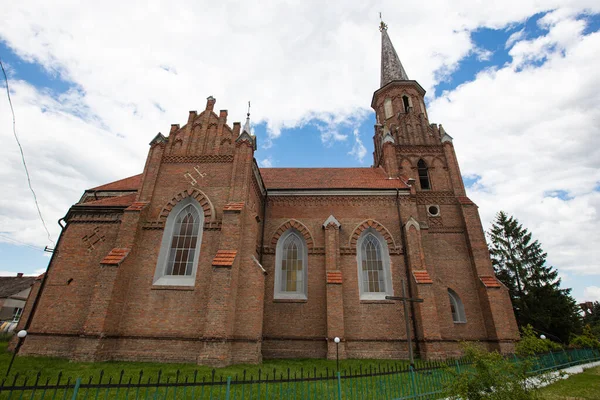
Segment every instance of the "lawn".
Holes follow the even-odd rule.
[[[550,400],[577,400],[600,399],[600,367],[585,370],[583,373],[574,375],[566,379],[553,384],[541,390],[540,394],[543,399]]]
[[[43,382],[48,377],[54,383],[60,371],[63,377],[81,377],[86,381],[92,376],[95,383],[102,372],[104,382],[111,378],[118,381],[123,370],[123,381],[127,381],[131,377],[134,382],[138,380],[142,370],[145,381],[150,376],[154,382],[160,371],[162,379],[169,377],[173,380],[179,371],[181,379],[186,376],[192,379],[196,373],[197,380],[210,379],[214,368],[192,364],[107,361],[109,362],[73,362],[59,358],[24,356],[17,356],[10,373],[11,377],[19,373],[19,382],[24,376],[35,377],[39,372]],[[260,369],[262,379],[268,374],[271,380],[275,371],[278,378],[288,376],[297,378],[318,375],[333,374],[336,369],[336,361],[320,359],[286,359],[284,360],[266,360],[260,365],[243,364],[214,369],[216,379],[229,377],[242,379],[245,373],[248,380],[251,376],[257,380]],[[340,371],[354,372],[362,368],[362,372],[377,371],[392,368],[406,367],[409,362],[400,360],[352,359],[354,360],[340,360]],[[7,342],[0,342],[0,380],[4,379],[12,354],[6,351]]]

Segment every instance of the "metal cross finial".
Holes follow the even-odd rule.
[[[383,13],[379,12],[380,22],[380,31],[387,30],[387,24],[384,23],[382,19],[382,14]]]
[[[247,117],[251,116],[250,115],[250,101],[248,101],[248,106]]]

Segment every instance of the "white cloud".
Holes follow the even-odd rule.
[[[584,301],[600,301],[600,287],[596,286],[589,286],[584,289]]]
[[[273,162],[272,157],[268,157],[258,161],[259,167],[268,168],[274,167],[273,166]]]
[[[524,28],[511,34],[509,38],[507,40],[505,44],[505,48],[507,49],[511,47],[515,42],[519,41],[525,37],[525,30]]]
[[[600,77],[596,72],[600,66],[600,32],[582,36],[584,25],[571,14],[557,11],[549,14],[543,19],[549,31],[537,39],[517,41],[509,52],[514,58],[512,63],[497,69],[481,72],[474,81],[462,85],[430,103],[429,115],[433,120],[443,122],[445,128],[455,139],[454,143],[463,174],[480,176],[478,183],[469,190],[469,194],[478,205],[486,230],[497,211],[503,210],[517,217],[534,235],[548,253],[548,262],[560,270],[568,272],[571,283],[575,275],[600,275],[598,264],[600,257],[600,193],[597,189],[600,178],[600,129],[597,122],[600,118]],[[558,192],[567,194],[563,199],[548,195]],[[542,58],[545,63],[534,65],[528,63]],[[582,287],[574,293],[580,298]]]
[[[348,154],[353,156],[354,157],[362,164],[367,153],[367,150],[365,146],[364,146],[359,134],[359,129],[354,129],[353,134],[355,141],[351,151]]]

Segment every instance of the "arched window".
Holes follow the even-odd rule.
[[[408,113],[412,107],[412,103],[411,99],[407,95],[403,95],[402,97],[403,105],[405,113]]]
[[[290,228],[278,239],[276,250],[276,262],[274,296],[275,299],[307,299],[307,261],[308,255],[306,243],[302,235],[294,228]]]
[[[201,244],[204,219],[204,215],[200,206],[195,199],[188,197],[177,204],[171,211],[166,222],[154,279],[154,285],[194,286],[195,279]]]
[[[452,313],[453,322],[458,323],[466,323],[466,318],[463,304],[459,297],[452,289],[448,289],[450,304],[451,313]]]
[[[420,158],[417,165],[420,185],[422,190],[429,190],[431,189],[428,171],[428,168],[425,162],[421,159]]]
[[[391,295],[392,291],[390,267],[389,254],[386,241],[383,238],[376,230],[369,228],[362,233],[357,243],[357,255],[360,299],[384,299],[386,295]]]

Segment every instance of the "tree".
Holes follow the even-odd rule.
[[[570,294],[571,289],[561,289],[560,285],[561,281],[556,270],[551,266],[546,265],[546,254],[537,240],[532,240],[532,234],[519,223],[517,219],[501,211],[497,215],[488,234],[490,239],[490,253],[495,271],[499,280],[508,288],[519,327],[522,328],[529,324],[538,332],[546,334],[551,339],[558,340],[564,343],[568,343],[570,335],[581,332],[581,320],[576,302]]]
[[[583,323],[590,326],[592,331],[593,335],[600,340],[600,302],[596,301],[594,302],[584,303],[586,307],[584,311]]]

